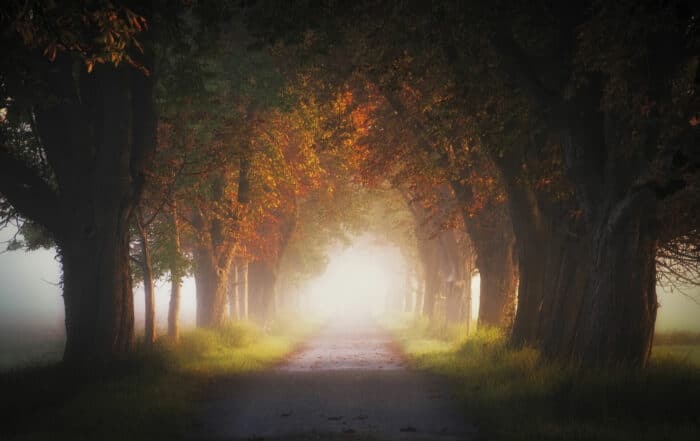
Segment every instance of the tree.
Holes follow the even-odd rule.
[[[4,131],[0,144],[0,194],[18,215],[37,223],[47,230],[57,245],[63,269],[62,285],[66,311],[66,345],[64,359],[70,363],[86,363],[107,359],[127,352],[133,347],[133,309],[129,268],[129,223],[139,198],[149,157],[155,146],[155,118],[148,24],[151,14],[147,6],[133,9],[91,3],[58,8],[50,2],[36,2],[26,7],[24,2],[11,3],[8,15],[2,15],[2,26],[19,31],[5,36],[2,47],[3,66],[0,75],[8,107],[6,118],[11,126],[30,131],[37,140],[37,150],[28,152]],[[93,41],[94,34],[105,37]]]
[[[676,183],[671,177],[679,174],[667,159],[687,151],[687,141],[693,138],[691,97],[679,92],[678,84],[694,90],[697,76],[691,61],[697,46],[692,9],[682,3],[666,4],[619,2],[610,7],[583,2],[544,10],[540,7],[522,7],[506,1],[494,9],[492,4],[453,5],[439,18],[446,21],[444,41],[463,105],[474,118],[476,134],[486,143],[503,146],[504,156],[523,147],[524,157],[515,160],[517,167],[502,166],[504,175],[522,169],[529,153],[552,145],[563,177],[573,194],[567,202],[542,210],[545,201],[530,205],[545,227],[555,225],[563,207],[573,207],[574,220],[569,222],[576,237],[572,244],[555,239],[564,245],[564,253],[546,264],[563,269],[544,285],[570,286],[573,290],[550,297],[546,291],[532,297],[544,300],[544,308],[554,311],[547,321],[553,325],[541,331],[538,339],[548,355],[587,365],[619,363],[643,366],[649,357],[656,314],[655,261],[659,231],[657,220],[660,201],[687,185],[685,178]],[[475,87],[474,73],[490,80],[492,96]],[[516,229],[521,251],[533,247],[526,239],[527,229]],[[560,237],[556,230],[544,230],[547,239]],[[511,199],[522,203],[522,196],[512,192]],[[518,136],[507,135],[504,123]],[[490,60],[475,66],[475,60]]]

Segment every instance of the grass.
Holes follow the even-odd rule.
[[[697,407],[700,396],[700,362],[697,358],[699,346],[668,340],[672,345],[660,344],[656,347],[649,368],[640,372],[617,369],[587,371],[575,370],[556,363],[543,361],[534,349],[513,350],[507,347],[502,333],[497,330],[481,330],[466,338],[464,330],[433,326],[424,320],[404,319],[387,323],[387,327],[396,335],[413,366],[447,376],[455,381],[467,415],[476,421],[489,440],[652,440],[697,441],[700,437],[700,412]]]
[[[179,440],[191,430],[208,384],[223,376],[244,374],[265,369],[281,361],[314,327],[291,319],[276,324],[274,328],[265,332],[251,323],[234,323],[218,331],[199,329],[184,333],[179,344],[175,345],[165,339],[152,349],[139,349],[134,356],[96,371],[82,372],[67,371],[58,364],[32,367],[0,374],[0,440]]]

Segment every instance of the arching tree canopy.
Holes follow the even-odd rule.
[[[14,247],[56,246],[61,259],[67,330],[66,362],[83,363],[107,360],[131,351],[134,339],[132,278],[146,284],[147,339],[155,341],[152,280],[167,277],[172,284],[169,334],[176,338],[180,283],[191,271],[197,282],[197,324],[220,328],[233,315],[269,322],[298,286],[324,268],[326,247],[371,226],[399,248],[415,269],[406,284],[421,294],[404,301],[428,316],[457,321],[470,318],[471,277],[477,270],[481,277],[479,324],[507,328],[512,345],[533,345],[548,357],[586,366],[618,364],[645,366],[650,354],[657,310],[656,283],[682,287],[699,283],[698,186],[700,170],[700,40],[697,6],[690,2],[589,1],[524,3],[511,0],[418,2],[336,1],[258,2],[65,2],[11,2],[0,14],[3,31],[0,82],[0,218],[23,225]]]

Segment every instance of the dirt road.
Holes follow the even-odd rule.
[[[194,439],[229,440],[327,440],[470,440],[476,438],[476,430],[463,416],[448,383],[439,378],[407,368],[389,335],[372,322],[352,323],[337,320],[324,328],[283,364],[269,372],[216,382],[211,401],[206,403],[204,415],[200,418]]]

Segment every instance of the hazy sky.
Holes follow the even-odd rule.
[[[333,312],[337,310],[363,312],[375,311],[381,307],[383,300],[370,300],[383,296],[402,281],[403,262],[397,249],[378,245],[365,236],[360,238],[349,248],[339,248],[331,250],[331,260],[325,274],[309,284],[310,299],[319,311]],[[41,330],[63,331],[63,307],[60,289],[57,285],[60,279],[60,268],[53,251],[41,250],[28,253],[21,251],[0,253],[0,330],[20,326]],[[669,293],[659,290],[660,307],[657,326],[660,330],[691,330],[700,332],[700,305],[676,293]],[[195,299],[193,279],[187,279],[183,287],[182,321],[185,326],[191,326],[194,322]],[[161,280],[156,288],[157,318],[160,327],[166,327],[169,284]],[[138,330],[142,329],[143,306],[143,291],[138,287],[135,297],[135,306]],[[13,234],[8,228],[0,232],[0,240],[5,241]],[[335,297],[327,295],[329,290],[336,293]],[[696,289],[694,294],[700,299],[700,292]]]

